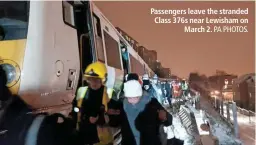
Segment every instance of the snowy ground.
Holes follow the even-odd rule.
[[[175,137],[179,139],[184,140],[184,145],[193,145],[194,139],[191,135],[188,134],[185,128],[184,128],[178,115],[178,112],[174,113],[169,109],[165,108],[169,111],[168,112],[172,114],[173,118],[173,122]],[[172,103],[176,102],[173,99]]]
[[[231,128],[222,120],[220,116],[211,106],[208,102],[202,99],[201,100],[201,109],[206,111],[205,112],[205,113],[208,118],[210,124],[211,130],[212,135],[218,138],[219,142],[219,145],[242,145],[241,141],[236,138],[235,137],[232,132]],[[187,133],[185,128],[183,127],[179,118],[178,115],[173,115],[173,124],[175,128],[176,138],[178,138],[184,140],[184,145],[192,145],[194,144],[194,140],[192,136]],[[195,108],[186,103],[191,110],[192,111],[195,113],[195,117],[196,116],[201,113],[200,112],[200,111],[195,109]]]
[[[231,128],[223,121],[218,113],[212,108],[210,103],[202,98],[200,101],[202,111],[203,110],[205,110],[207,115],[210,122],[209,121],[211,128],[212,135],[217,137],[219,141],[219,145],[240,145],[242,144],[241,141],[236,138],[235,137],[232,132]]]
[[[255,116],[250,117],[239,113],[238,111],[237,114],[237,119],[239,127],[239,136],[242,141],[244,145],[254,145],[255,143],[255,125],[256,127],[255,120]],[[230,110],[230,117],[232,123],[233,121],[233,112],[234,111]],[[227,117],[227,113],[226,106],[224,106],[224,114],[225,118]]]
[[[175,137],[180,139],[183,140],[184,140],[184,145],[191,145],[193,144],[193,140],[194,140],[192,136],[187,133],[185,128],[183,127],[179,118],[178,115],[173,115],[173,124],[175,128]]]
[[[224,124],[222,120],[217,120],[219,119],[214,118],[208,114],[209,119],[210,121],[212,134],[218,138],[219,142],[220,145],[240,145],[242,144],[240,140],[236,139],[232,133],[231,127],[230,129],[225,123]]]

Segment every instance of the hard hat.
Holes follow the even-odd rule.
[[[149,75],[148,74],[144,74],[142,78],[142,80],[149,80]]]
[[[107,79],[107,69],[105,65],[106,64],[104,64],[100,62],[95,62],[91,64],[87,66],[87,67],[84,73],[84,76],[87,77],[99,78],[102,79],[102,82],[105,83]]]

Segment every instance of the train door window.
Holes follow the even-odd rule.
[[[75,24],[74,11],[73,5],[69,2],[65,1],[63,1],[63,16],[64,22],[68,25],[73,26],[71,27],[75,27]]]
[[[97,14],[93,14],[93,18],[94,28],[96,40],[96,48],[97,52],[98,60],[102,62],[105,62],[105,58],[103,45],[102,36],[102,31],[101,27],[100,20],[96,15]]]
[[[105,30],[104,32],[105,46],[106,50],[107,58],[108,65],[121,70],[123,68],[121,67],[120,54],[119,45],[117,41],[112,38]]]
[[[89,2],[84,2],[74,1],[73,4],[74,9],[75,27],[77,31],[77,35],[79,47],[80,65],[79,80],[78,87],[86,85],[86,81],[84,81],[83,75],[84,71],[88,65],[92,63],[95,57],[95,53],[94,46],[93,48],[94,43],[92,43],[94,39],[95,38],[91,37],[90,38],[91,34],[90,30],[93,29],[93,25],[91,19],[91,14],[89,10]],[[70,1],[67,3],[71,3],[71,1]],[[86,18],[90,17],[89,18],[89,19]]]
[[[125,74],[127,74],[129,70],[129,57],[128,59],[129,55],[128,52],[127,47],[121,40],[120,42],[120,48],[122,56],[123,68],[125,72]]]

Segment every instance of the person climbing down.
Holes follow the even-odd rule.
[[[89,85],[88,87],[79,87],[76,98],[73,103],[74,108],[72,114],[72,118],[76,120],[77,124],[76,123],[76,127],[78,134],[78,142],[77,144],[81,145],[88,144],[90,145],[98,143],[108,144],[113,139],[109,136],[102,137],[106,140],[101,140],[99,136],[101,134],[98,132],[99,128],[104,129],[103,127],[108,123],[109,119],[106,113],[108,108],[108,103],[111,101],[107,93],[107,88],[104,86],[107,80],[107,69],[104,63],[96,62],[91,64],[87,67],[85,71],[84,76]],[[108,135],[109,133],[103,134]]]
[[[121,45],[122,59],[123,63],[124,71],[127,75],[128,71],[127,67],[129,66],[128,60],[129,62],[129,58],[128,54],[129,54],[126,47],[122,42]]]
[[[162,106],[156,99],[145,95],[143,92],[141,85],[138,81],[134,80],[129,80],[124,85],[124,94],[125,98],[123,102],[122,108],[120,108],[120,115],[119,113],[120,120],[119,124],[121,128],[122,140],[122,145],[162,145],[159,137],[159,126],[162,124],[168,126],[172,124],[172,117]]]

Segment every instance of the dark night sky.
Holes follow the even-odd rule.
[[[255,31],[255,15],[254,2],[95,2],[103,13],[114,25],[119,27],[125,31],[138,41],[139,43],[147,48],[156,50],[158,54],[158,58],[162,63],[164,67],[170,67],[173,73],[186,78],[191,71],[196,71],[208,75],[214,74],[217,69],[223,70],[229,73],[239,74],[237,75],[254,72],[255,60],[254,58],[255,54],[254,47],[255,49],[255,39],[254,35]],[[248,29],[249,33],[184,33],[184,24],[155,24],[154,19],[157,15],[150,15],[150,8],[163,9],[185,9],[189,8],[194,9],[203,9],[212,8],[217,9],[221,8],[230,9],[235,9],[239,8],[249,8],[249,15],[242,15],[241,17],[248,18],[249,20]],[[172,17],[169,15],[158,15],[165,18]],[[193,26],[200,26],[198,23]],[[241,15],[236,15],[234,17],[238,17]],[[186,14],[185,17],[190,18]]]

